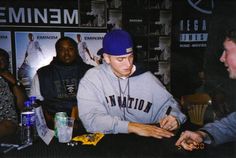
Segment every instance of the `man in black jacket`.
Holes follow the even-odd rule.
[[[77,43],[72,39],[68,37],[63,37],[58,40],[55,45],[56,51],[56,57],[54,57],[50,64],[39,69],[34,77],[30,93],[31,96],[35,96],[42,101],[42,106],[45,116],[47,124],[49,128],[53,128],[53,124],[54,124],[53,120],[55,113],[60,112],[66,112],[69,117],[73,107],[77,106],[76,95],[79,81],[83,76],[86,71],[91,67],[86,65],[79,56],[78,53]]]

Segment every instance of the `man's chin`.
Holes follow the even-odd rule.
[[[64,64],[62,65],[69,66],[73,65],[77,62],[74,61],[66,61],[62,62]]]
[[[69,66],[74,65],[74,61],[73,63],[64,63],[65,66]]]
[[[126,72],[121,75],[125,77],[126,77],[130,76],[131,72],[129,71],[130,72]]]
[[[229,75],[230,80],[231,79],[236,79],[236,72],[235,74],[231,73]]]

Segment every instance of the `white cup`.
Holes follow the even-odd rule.
[[[68,117],[67,118],[66,116],[65,121],[59,123],[58,126],[57,130],[58,132],[58,139],[60,143],[65,143],[70,142],[72,138],[73,128],[74,122],[74,118]]]

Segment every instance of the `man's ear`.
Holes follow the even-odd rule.
[[[108,54],[104,53],[103,52],[103,56],[106,63],[109,64],[110,62],[110,56]]]

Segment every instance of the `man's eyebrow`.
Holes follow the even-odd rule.
[[[124,57],[116,57],[120,59],[122,58],[126,58]]]

